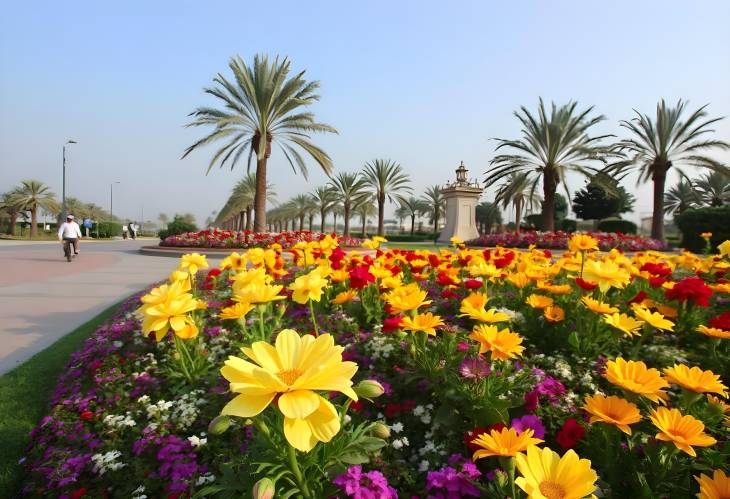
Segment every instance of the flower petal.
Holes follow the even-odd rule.
[[[317,410],[320,404],[320,397],[312,391],[306,390],[295,390],[295,391],[284,393],[278,400],[278,406],[285,417],[302,419],[305,418]]]
[[[274,391],[269,393],[257,396],[255,395],[238,395],[227,404],[221,411],[221,415],[230,415],[242,417],[252,417],[261,413],[271,402],[275,395]]]

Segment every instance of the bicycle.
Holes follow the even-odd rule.
[[[75,240],[73,239],[64,239],[63,242],[64,255],[68,262],[71,262],[75,256],[75,252],[72,248]]]

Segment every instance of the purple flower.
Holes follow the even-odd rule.
[[[346,495],[355,499],[398,499],[398,494],[394,488],[389,486],[388,481],[382,473],[378,471],[362,472],[362,467],[358,465],[349,467],[345,474],[339,476],[334,479],[333,483],[343,489]]]
[[[538,417],[535,415],[526,415],[522,417],[513,419],[510,426],[515,429],[518,433],[521,433],[527,429],[532,429],[534,432],[534,438],[543,439],[545,434],[545,428]]]
[[[454,454],[449,459],[449,465],[439,470],[428,472],[427,479],[426,489],[429,493],[428,498],[433,499],[461,498],[466,497],[480,497],[480,491],[472,482],[482,475],[473,462],[467,460],[459,454]],[[454,466],[459,466],[460,463],[461,470],[458,471]]]
[[[469,379],[481,379],[487,376],[491,373],[491,369],[489,363],[480,357],[466,357],[461,363],[459,370],[462,377]]]

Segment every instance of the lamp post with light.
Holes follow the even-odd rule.
[[[72,144],[76,144],[77,142],[73,140],[68,140],[63,146],[63,159],[62,166],[63,164],[62,173],[62,208],[61,219],[64,220],[67,214],[66,211],[66,146]]]
[[[110,236],[112,235],[113,219],[113,185],[116,184],[120,184],[120,181],[114,181],[110,183],[110,228]]]

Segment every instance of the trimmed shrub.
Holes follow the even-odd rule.
[[[568,232],[575,232],[577,229],[577,221],[575,220],[566,218],[561,220],[559,225],[559,229]]]
[[[122,224],[115,222],[100,222],[91,228],[91,232],[95,237],[98,229],[98,238],[108,238],[120,236],[122,235]]]
[[[429,234],[415,234],[412,236],[408,234],[407,235],[385,234],[386,239],[390,242],[413,242],[432,241],[438,238],[439,234],[427,233]]]
[[[711,232],[713,235],[710,241],[713,249],[726,240],[730,240],[730,206],[723,206],[721,207],[707,207],[703,208],[686,210],[675,218],[676,225],[682,233],[682,247],[694,252],[701,252],[705,247],[705,241],[699,235],[704,232]]]
[[[167,229],[159,231],[159,236],[161,240],[163,240],[170,236],[172,236],[192,232],[196,232],[198,229],[196,225],[185,220],[178,216],[177,216],[167,225]]]
[[[598,230],[604,232],[619,232],[625,234],[637,234],[637,225],[631,221],[625,220],[608,219],[600,222],[597,227]]]

